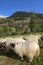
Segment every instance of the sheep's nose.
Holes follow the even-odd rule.
[[[12,48],[13,47],[14,49],[15,45],[16,44],[10,44]]]
[[[43,40],[43,35],[41,35],[41,40]]]

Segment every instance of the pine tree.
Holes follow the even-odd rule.
[[[35,23],[33,19],[34,19],[33,15],[31,18],[31,20],[29,24],[29,26],[32,33],[33,31],[34,25]]]

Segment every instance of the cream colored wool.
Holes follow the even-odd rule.
[[[9,38],[7,39],[5,45],[6,43],[6,51],[10,51],[8,50],[11,49],[22,58],[20,59],[23,60],[23,56],[26,56],[28,58],[29,62],[32,62],[33,58],[39,56],[40,52],[40,49],[38,43],[39,41],[37,40],[41,38],[36,35],[31,35],[26,38],[28,39],[23,40],[25,39],[20,37],[16,38],[18,37],[14,38]],[[14,47],[13,47],[9,44],[14,44],[16,46]]]

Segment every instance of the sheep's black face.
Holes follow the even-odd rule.
[[[10,45],[13,49],[15,46],[15,44],[11,43]]]
[[[43,40],[43,34],[41,37],[41,40]]]
[[[11,43],[10,46],[10,50],[14,50],[15,46],[15,44]]]
[[[1,42],[0,44],[0,48],[4,47],[3,46]]]
[[[5,41],[2,46],[2,49],[5,49],[6,46]]]

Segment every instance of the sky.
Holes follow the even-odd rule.
[[[43,0],[0,0],[0,16],[9,16],[15,12],[18,11],[24,11],[28,12],[33,11],[40,13],[43,13]]]

